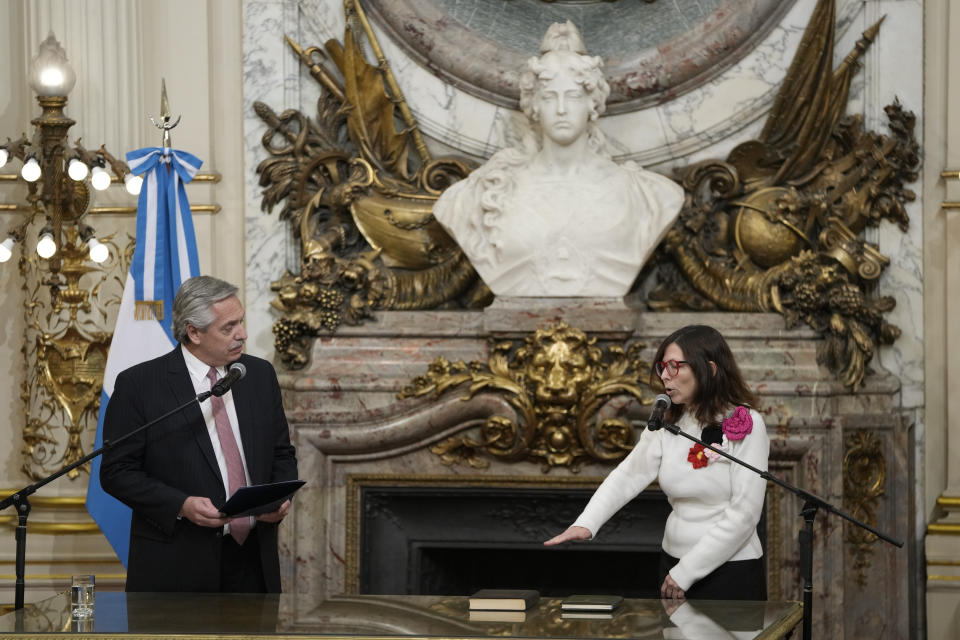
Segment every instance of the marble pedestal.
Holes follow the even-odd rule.
[[[771,314],[697,313],[651,313],[629,308],[619,300],[501,300],[481,312],[384,312],[366,326],[341,328],[336,335],[316,340],[311,363],[304,370],[289,373],[278,367],[285,405],[297,448],[301,475],[309,484],[300,491],[291,520],[282,529],[285,590],[297,593],[295,617],[306,623],[317,602],[328,595],[353,592],[357,587],[360,492],[364,486],[441,486],[492,485],[534,487],[567,483],[592,487],[611,469],[601,464],[588,464],[576,475],[561,467],[544,474],[538,463],[493,461],[486,469],[445,465],[428,448],[449,436],[477,427],[489,416],[511,412],[502,397],[480,394],[465,402],[460,388],[443,395],[401,400],[396,396],[439,355],[451,360],[486,362],[490,344],[528,335],[538,327],[561,320],[597,337],[600,344],[645,343],[644,356],[649,361],[661,340],[678,327],[693,323],[714,325],[725,335],[751,387],[759,394],[771,441],[770,471],[862,518],[897,539],[908,540],[912,519],[909,459],[911,424],[900,414],[899,380],[882,371],[873,371],[855,393],[842,385],[815,361],[820,338],[808,328],[784,330],[782,317]],[[822,513],[817,516],[814,545],[814,637],[906,637],[909,633],[909,546],[903,549],[863,538],[838,517]],[[771,485],[767,497],[767,551],[770,600],[802,599],[796,535],[802,524],[800,500]]]

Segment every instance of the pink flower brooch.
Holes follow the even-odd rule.
[[[752,417],[748,408],[742,405],[737,407],[729,417],[723,420],[722,425],[722,431],[728,440],[733,441],[738,441],[743,439],[752,432],[753,424]]]

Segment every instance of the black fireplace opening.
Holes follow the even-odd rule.
[[[541,543],[566,528],[584,508],[594,488],[410,487],[361,486],[361,511],[359,559],[359,591],[364,594],[468,595],[482,588],[537,588],[544,597],[563,596],[573,593],[617,593],[628,597],[653,598],[658,596],[657,574],[662,533],[670,508],[662,491],[649,489],[629,503],[604,526],[595,540],[546,548]]]
[[[639,598],[656,598],[659,592],[657,581],[659,552],[632,550],[593,549],[581,544],[574,548],[557,551],[540,546],[532,548],[446,547],[430,547],[414,552],[414,562],[419,564],[418,594],[470,594],[482,588],[538,588],[543,596],[561,597],[576,593],[618,594]]]

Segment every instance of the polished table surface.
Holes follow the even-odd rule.
[[[675,608],[658,600],[626,600],[609,619],[569,619],[560,611],[560,599],[543,598],[526,612],[469,612],[467,597],[354,595],[338,596],[304,607],[304,595],[165,594],[104,592],[97,592],[93,619],[71,620],[68,594],[64,593],[0,616],[0,634],[33,639],[78,636],[89,638],[179,638],[204,636],[222,638],[421,638],[642,638],[646,639],[783,638],[800,623],[802,608],[798,602],[694,601]],[[504,618],[487,621],[478,617]]]

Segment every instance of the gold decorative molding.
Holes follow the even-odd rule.
[[[189,184],[200,182],[205,182],[218,183],[222,181],[222,175],[217,172],[201,172],[196,174]],[[20,176],[16,173],[0,173],[0,181],[16,182]],[[115,176],[111,176],[111,183],[119,183],[123,181]]]
[[[28,524],[28,529],[30,533],[42,535],[85,534],[99,534],[100,530],[96,523],[92,522],[88,523],[62,523],[40,522],[31,519]],[[15,528],[18,524],[17,517],[15,516],[0,516],[0,525],[4,525],[11,528]]]
[[[35,517],[29,521],[28,526],[30,532],[42,535],[84,534],[100,533],[99,527],[88,517],[89,522],[53,522],[37,521]],[[85,509],[85,496],[63,496],[45,497],[34,494],[28,498],[33,509],[47,509],[61,513]],[[16,527],[19,522],[15,513],[11,515],[0,515],[0,526]],[[15,493],[18,489],[0,489],[0,495],[5,496]]]
[[[861,429],[848,436],[845,443],[846,451],[843,462],[844,494],[844,504],[847,511],[854,517],[874,527],[877,526],[877,504],[884,493],[886,461],[881,440],[872,432]],[[846,530],[845,541],[852,547],[855,558],[853,567],[858,585],[865,587],[867,583],[867,571],[871,565],[870,558],[877,536],[861,527],[845,524]]]
[[[949,522],[956,519],[950,515],[960,511],[960,496],[942,495],[937,498],[936,503],[941,510],[948,512],[943,519],[948,521],[934,522],[927,524],[927,534],[955,536],[960,534],[960,522]]]
[[[87,214],[136,214],[138,208],[130,206],[103,206],[99,207],[91,207]],[[191,204],[191,212],[196,213],[210,213],[215,214],[220,212],[223,208],[218,204]],[[25,211],[29,209],[16,204],[0,203],[0,211]]]
[[[86,496],[64,496],[44,497],[35,494],[29,497],[30,504],[36,508],[50,508],[54,509],[73,508],[85,508]],[[20,489],[4,488],[0,490],[0,496],[5,497],[16,493]]]
[[[30,580],[41,580],[45,579],[54,580],[71,580],[73,574],[25,574],[25,579]],[[97,579],[126,580],[126,573],[97,573],[96,575]],[[0,579],[15,579],[15,574],[0,574]]]
[[[518,346],[508,340],[492,346],[487,363],[458,361],[451,363],[441,355],[430,365],[427,373],[416,378],[398,394],[398,398],[420,397],[432,393],[438,395],[465,384],[469,385],[464,401],[482,391],[504,396],[517,416],[491,415],[479,429],[479,439],[472,434],[452,436],[429,448],[448,467],[464,462],[473,468],[487,468],[490,457],[510,462],[525,460],[540,462],[544,474],[560,465],[576,473],[586,461],[612,462],[620,460],[633,448],[634,430],[627,420],[611,415],[596,422],[591,421],[608,401],[618,396],[631,396],[642,404],[651,404],[653,394],[648,382],[650,365],[639,357],[643,343],[633,343],[625,350],[618,346],[607,347],[606,352],[596,345],[596,340],[578,328],[559,322],[538,329]]]
[[[941,208],[944,209],[953,210],[960,209],[960,201],[943,201],[941,204]]]
[[[69,557],[51,558],[44,558],[41,562],[45,565],[107,565],[116,564],[120,562],[116,555],[112,554],[99,557],[89,557],[73,558]],[[16,561],[14,557],[9,559],[0,559],[0,566],[5,565],[15,565]]]
[[[941,171],[940,176],[942,179],[949,180],[960,180],[960,170],[952,169],[949,169]]]
[[[948,523],[931,523],[927,525],[927,534],[960,536],[960,524]]]
[[[89,211],[90,214],[136,214],[138,208],[130,206],[102,206],[100,207],[92,207]],[[221,212],[221,206],[218,204],[190,204],[191,213],[210,213],[215,214]]]

